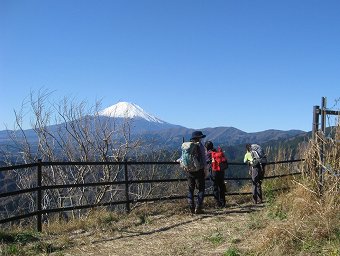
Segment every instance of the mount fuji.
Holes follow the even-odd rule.
[[[157,117],[146,112],[141,107],[136,104],[128,102],[118,102],[117,104],[113,105],[102,110],[98,112],[98,116],[105,118],[112,118],[116,121],[123,122],[130,119],[132,126],[132,133],[141,133],[176,128],[185,128],[178,125],[171,124],[162,120]]]
[[[129,118],[134,119],[132,118],[141,119],[145,119],[146,121],[158,123],[166,123],[158,118],[146,112],[139,106],[135,104],[127,102],[120,102],[110,107],[106,108],[98,113],[100,116],[104,116],[118,118]]]

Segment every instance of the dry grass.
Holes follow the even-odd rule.
[[[248,230],[247,225],[248,211],[256,211],[248,205],[241,208],[237,206],[226,209],[219,210],[209,207],[210,203],[208,199],[206,206],[206,213],[202,215],[190,215],[185,202],[159,203],[152,205],[145,205],[133,211],[130,215],[123,219],[120,219],[115,225],[115,229],[106,230],[97,236],[91,236],[91,241],[88,241],[83,247],[76,249],[74,248],[65,255],[93,255],[89,253],[96,251],[97,255],[203,255],[222,255],[236,244],[241,244],[246,241],[242,235]]]
[[[335,170],[340,170],[339,143],[335,145],[333,140],[325,140],[319,137],[318,141],[324,140],[326,150],[324,157],[326,163],[331,166],[332,172],[328,171],[323,173],[323,183],[321,187],[318,172],[321,166],[319,148],[320,143],[310,142],[309,150],[305,152],[305,159],[307,159],[303,167],[303,177],[298,180],[293,180],[294,189],[287,193],[280,195],[271,206],[267,208],[267,215],[272,217],[275,221],[270,222],[268,226],[262,230],[259,243],[253,250],[254,253],[261,255],[340,255],[340,178]]]
[[[237,252],[247,251],[249,246],[247,241],[248,237],[260,228],[251,223],[256,222],[256,213],[263,207],[250,204],[233,204],[224,209],[216,209],[212,207],[214,201],[207,197],[205,208],[205,213],[201,215],[190,215],[185,200],[170,202],[161,202],[145,204],[135,209],[129,214],[100,211],[95,211],[87,217],[86,221],[82,220],[76,220],[66,223],[56,221],[44,227],[44,232],[38,240],[45,242],[45,246],[42,250],[34,249],[37,245],[29,247],[23,244],[17,249],[15,254],[7,253],[1,255],[48,255],[161,255],[203,255],[238,255]],[[2,252],[8,252],[9,248],[2,244]],[[49,253],[47,248],[54,248]],[[235,201],[240,199],[235,196]]]

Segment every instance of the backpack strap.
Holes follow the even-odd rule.
[[[257,151],[256,150],[252,150],[251,153],[253,159],[260,159],[260,157]]]

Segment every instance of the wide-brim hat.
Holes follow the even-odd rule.
[[[207,136],[203,134],[202,131],[194,131],[192,134],[191,139],[197,139],[204,138]]]

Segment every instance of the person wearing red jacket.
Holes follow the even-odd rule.
[[[225,193],[226,191],[224,180],[225,172],[226,171],[222,169],[215,172],[212,168],[212,152],[216,152],[216,150],[214,147],[213,143],[210,141],[206,141],[205,145],[207,152],[207,162],[209,166],[210,177],[213,182],[213,194],[218,208],[222,208],[226,207]]]

